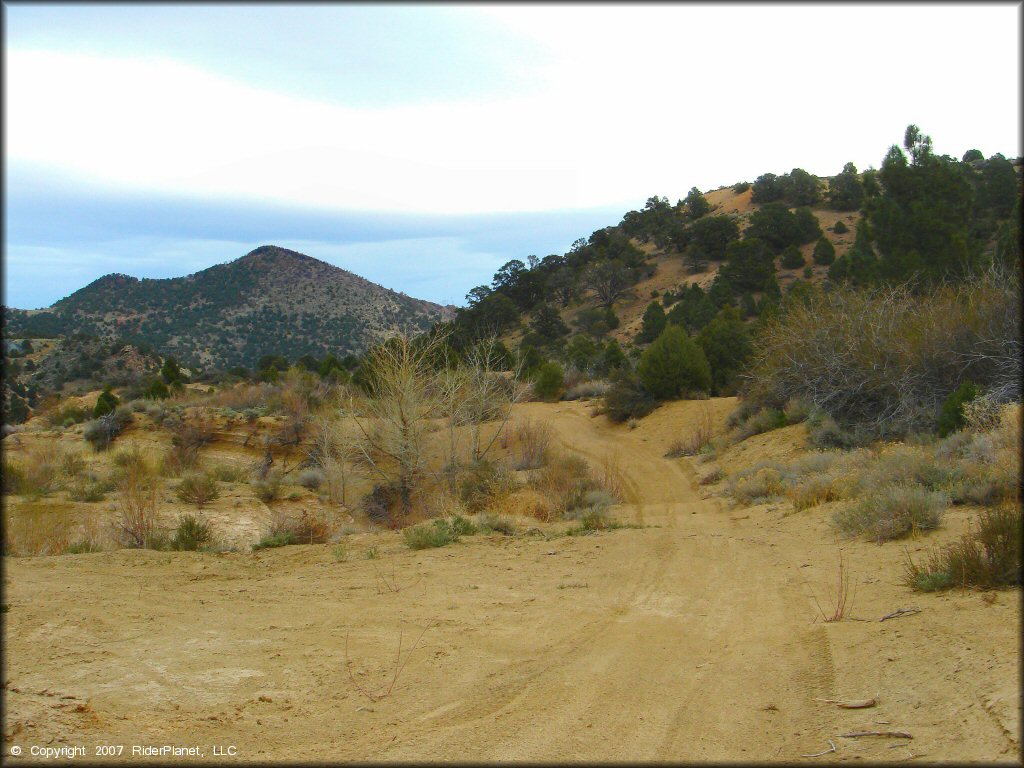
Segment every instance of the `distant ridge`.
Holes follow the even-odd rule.
[[[451,309],[389,290],[348,271],[296,251],[266,244],[235,260],[182,277],[163,279],[141,279],[120,273],[107,274],[42,311],[4,309],[8,336],[87,334],[148,345],[163,355],[175,355],[181,362],[207,367],[253,366],[262,354],[282,354],[292,359],[304,354],[358,354],[373,344],[399,332],[416,333],[451,315]]]

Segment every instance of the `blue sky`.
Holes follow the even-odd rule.
[[[508,259],[564,252],[575,238],[616,221],[655,193],[676,200],[694,185],[704,190],[799,166],[819,175],[836,174],[845,162],[875,166],[912,121],[933,137],[937,151],[959,155],[969,148],[1020,156],[1019,7],[1012,5],[687,5],[642,6],[454,5],[5,5],[5,303],[25,308],[46,306],[102,275],[116,270],[141,277],[173,277],[233,259],[266,242],[291,247],[417,297],[457,303]]]

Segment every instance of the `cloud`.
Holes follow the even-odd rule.
[[[11,173],[19,193],[7,199],[6,301],[11,307],[36,308],[49,305],[106,273],[120,272],[139,277],[161,278],[180,276],[240,257],[259,245],[274,244],[294,249],[351,271],[387,287],[441,303],[463,303],[465,293],[475,285],[489,282],[497,267],[511,259],[565,252],[573,240],[620,220],[623,210],[609,209],[532,213],[443,216],[311,210],[289,206],[142,193],[126,194],[111,188],[83,187],[18,166]]]

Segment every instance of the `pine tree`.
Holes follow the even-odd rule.
[[[660,399],[672,399],[680,397],[684,392],[695,391],[707,392],[711,385],[711,370],[703,351],[682,329],[670,324],[642,355],[638,364],[637,373],[644,388],[651,396]]]

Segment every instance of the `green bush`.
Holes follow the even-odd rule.
[[[452,518],[448,524],[456,536],[468,536],[475,535],[478,531],[477,526],[471,521],[465,518],[460,515],[456,514]]]
[[[842,220],[837,220],[835,224],[832,229],[835,234],[844,234],[850,230]]]
[[[812,257],[815,264],[826,266],[831,265],[835,260],[835,249],[831,242],[826,237],[820,237],[815,246]]]
[[[979,587],[988,589],[1022,584],[1021,553],[1021,535],[1022,515],[1019,505],[1011,504],[992,510],[986,510],[979,517],[973,529],[964,534],[959,542],[933,553],[922,566],[915,565],[908,555],[904,581],[907,586],[920,591],[929,592],[955,587]]]
[[[93,409],[93,418],[96,419],[114,411],[119,402],[118,398],[114,395],[109,386],[101,392]]]
[[[703,350],[679,327],[670,324],[642,355],[638,364],[637,373],[644,388],[651,396],[660,399],[675,399],[688,392],[707,392],[712,385],[711,370]]]
[[[806,261],[799,248],[794,245],[790,245],[782,252],[781,259],[781,264],[784,269],[798,269],[806,265]]]
[[[152,400],[165,399],[169,398],[170,394],[167,384],[161,379],[156,379],[146,389],[143,396],[148,399]]]
[[[980,394],[977,387],[972,382],[965,382],[948,396],[942,405],[937,424],[940,437],[945,437],[962,428],[965,422],[963,408],[965,403],[975,400]]]
[[[878,542],[902,538],[916,532],[937,528],[940,524],[942,513],[949,503],[949,498],[944,494],[927,490],[919,485],[892,485],[871,491],[858,502],[836,513],[833,520],[839,530],[849,536],[863,536]]]
[[[629,419],[640,418],[650,413],[657,405],[657,401],[647,393],[637,375],[624,369],[613,370],[610,377],[611,385],[604,397],[605,410],[610,420],[614,422],[623,422]]]
[[[430,523],[423,523],[405,528],[402,532],[406,545],[411,549],[416,550],[442,547],[454,542],[458,541],[459,535],[453,527],[443,520],[435,520]]]
[[[274,548],[292,545],[298,543],[297,539],[294,533],[290,531],[283,531],[276,534],[269,534],[265,536],[257,543],[252,546],[253,551],[269,548]]]
[[[559,399],[564,387],[564,373],[561,367],[557,363],[548,361],[539,367],[534,378],[533,386],[536,396],[542,400],[551,402]]]
[[[178,525],[171,541],[171,548],[180,551],[195,551],[209,544],[212,540],[212,533],[208,524],[195,518],[191,515],[182,515],[179,520]]]

